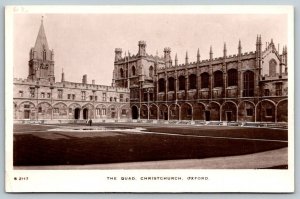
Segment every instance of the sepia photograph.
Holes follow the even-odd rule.
[[[276,185],[265,188],[240,188],[235,191],[288,192],[293,191],[293,108],[294,84],[292,74],[294,70],[293,59],[293,9],[289,6],[255,6],[246,8],[242,6],[212,6],[207,10],[205,6],[173,6],[171,10],[161,6],[135,6],[129,11],[127,6],[71,7],[68,12],[65,6],[50,7],[44,6],[8,6],[6,11],[6,105],[8,112],[6,116],[6,186],[8,192],[29,191],[57,191],[40,185],[33,189],[39,181],[38,176],[44,173],[53,174],[53,183],[64,183],[67,178],[57,182],[65,174],[71,176],[73,171],[81,176],[99,174],[97,186],[86,189],[75,185],[86,182],[77,180],[72,188],[57,189],[58,192],[76,191],[125,192],[164,192],[172,191],[179,192],[234,191],[233,187],[212,188],[220,183],[215,175],[220,179],[220,172],[231,172],[224,175],[243,177],[248,175],[268,181],[274,178],[287,186]],[[112,187],[120,183],[130,184],[128,190]],[[165,183],[174,183],[174,187],[158,188]],[[137,189],[142,183],[148,188]],[[235,179],[234,184],[244,184]],[[272,173],[274,177],[266,179]],[[182,189],[175,188],[183,185]]]

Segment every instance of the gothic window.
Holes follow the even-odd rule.
[[[120,94],[120,98],[119,96],[120,99],[120,102],[123,102],[123,94]]]
[[[185,77],[183,76],[181,76],[177,79],[179,79],[179,90],[185,90],[185,86],[186,82],[185,81]]]
[[[164,92],[165,90],[165,81],[162,77],[160,80],[159,78],[159,92]]]
[[[149,69],[149,77],[151,77],[152,78],[154,73],[153,66],[150,66]]]
[[[19,97],[23,97],[23,91],[19,91]]]
[[[201,76],[201,88],[208,88],[209,86],[209,74],[207,73],[202,73]]]
[[[72,99],[75,100],[75,94],[72,94]]]
[[[195,74],[191,74],[190,76],[189,74],[189,89],[196,89],[197,87],[197,81],[196,80],[197,78]]]
[[[41,113],[42,111],[42,107],[38,107],[38,113]]]
[[[245,73],[244,71],[243,78],[243,97],[253,97],[254,95],[254,72],[250,71],[246,71]]]
[[[113,97],[110,97],[110,102],[114,101],[113,100]]]
[[[91,95],[90,97],[90,101],[93,101],[93,96]]]
[[[102,97],[102,101],[106,101],[106,93],[103,93]]]
[[[100,115],[100,108],[96,108],[96,115]]]
[[[168,90],[170,91],[174,91],[175,89],[175,79],[173,77],[169,77],[171,78],[168,78]]]
[[[45,93],[43,91],[41,94],[41,98],[45,98]]]
[[[237,85],[238,77],[238,73],[236,69],[232,69],[228,70],[228,86],[235,86]]]
[[[273,59],[272,58],[269,62],[269,76],[276,76],[276,68],[277,64],[275,60]]]
[[[50,98],[51,97],[51,93],[47,93],[47,98]]]
[[[30,97],[34,98],[35,96],[35,88],[30,88]]]
[[[104,108],[102,108],[102,115],[106,115],[106,109]]]
[[[264,96],[269,96],[270,94],[270,90],[268,89],[264,89]]]
[[[135,66],[132,66],[132,70],[131,68],[132,72],[132,76],[135,76],[136,74],[136,70]]]
[[[82,100],[86,100],[86,92],[85,91],[81,91],[81,98]]]
[[[124,78],[124,72],[122,68],[120,70],[120,77],[123,78]]]
[[[126,111],[127,113],[126,109],[122,109],[121,113],[122,115],[126,115]]]
[[[276,96],[281,96],[282,94],[282,84],[280,81],[278,84],[277,82],[275,86],[276,90]]]
[[[63,95],[63,90],[58,90],[58,99],[62,99]]]
[[[98,98],[97,96],[94,97],[95,99],[96,102]]]
[[[68,94],[67,98],[70,99],[71,99],[71,94]]]
[[[148,100],[148,93],[146,91],[144,94],[144,101],[147,102]]]
[[[214,73],[214,87],[222,87],[223,85],[223,73],[221,71],[217,71],[215,72]]]

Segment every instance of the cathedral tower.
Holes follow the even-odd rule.
[[[55,81],[54,72],[54,51],[49,49],[49,48],[44,28],[43,23],[43,19],[42,17],[41,23],[37,37],[35,44],[35,46],[30,50],[29,69],[29,73],[28,78],[29,80],[38,81],[48,81],[53,82]]]

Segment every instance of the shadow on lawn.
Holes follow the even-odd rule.
[[[45,139],[29,134],[19,134],[14,136],[14,166],[54,165],[72,165],[95,164],[106,163],[129,162],[184,159],[199,159],[203,158],[228,156],[248,154],[287,147],[287,142],[275,142],[246,140],[224,139],[186,137],[146,134],[127,134],[109,137],[86,137],[82,138],[68,137],[68,139],[59,139],[55,140]]]

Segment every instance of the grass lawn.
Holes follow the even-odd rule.
[[[154,161],[159,160],[194,159],[199,159],[211,157],[218,157],[248,154],[287,147],[287,130],[280,130],[257,128],[223,127],[197,127],[179,126],[173,127],[167,126],[141,125],[149,133],[140,133],[124,131],[87,132],[48,131],[48,129],[55,128],[59,126],[26,125],[14,124],[14,166],[21,166],[48,165],[73,165],[94,164],[124,162]],[[114,124],[110,126],[123,127],[133,127],[129,124]],[[135,127],[140,124],[134,124]]]

